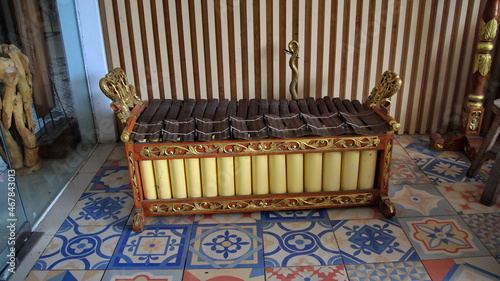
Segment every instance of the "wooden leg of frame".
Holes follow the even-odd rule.
[[[497,200],[500,193],[500,151],[496,157],[495,163],[492,168],[481,197],[479,202],[487,206],[491,206],[496,203]]]
[[[379,206],[380,211],[381,211],[385,218],[390,218],[394,216],[395,214],[395,207],[393,203],[391,202],[389,197],[384,195],[380,197]]]
[[[133,225],[133,229],[135,232],[139,232],[143,231],[145,220],[145,218],[144,213],[142,208],[135,208],[134,211]]]

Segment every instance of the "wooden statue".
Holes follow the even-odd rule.
[[[3,140],[8,152],[2,150],[0,154],[6,160],[6,153],[8,153],[11,162],[12,168],[22,171],[21,174],[36,171],[41,167],[41,162],[38,155],[38,149],[35,132],[35,125],[32,114],[33,95],[32,94],[32,77],[29,68],[29,59],[14,45],[1,44],[0,49],[0,108],[1,112],[0,117],[0,128],[3,134]]]

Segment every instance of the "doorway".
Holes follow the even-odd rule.
[[[0,259],[0,270],[7,271],[11,267],[7,254],[11,251],[12,235],[16,238],[15,251],[18,252],[22,245],[30,236],[35,228],[38,233],[44,229],[36,229],[37,224],[64,189],[96,145],[96,140],[93,115],[89,98],[89,91],[86,85],[85,69],[82,63],[82,52],[79,42],[75,42],[73,36],[79,32],[76,19],[76,8],[67,1],[43,0],[19,1],[15,0],[0,0],[0,44],[13,45],[29,58],[31,71],[33,78],[33,108],[32,113],[39,159],[41,163],[40,167],[25,173],[13,167],[8,148],[4,148],[6,155],[0,162],[0,198],[9,198],[9,180],[15,183],[15,211],[13,215],[16,220],[15,228],[9,229],[11,210],[5,207],[0,210],[1,229],[0,234],[0,250],[4,250]],[[6,140],[2,135],[1,141],[3,146]],[[13,132],[14,139],[20,137]]]

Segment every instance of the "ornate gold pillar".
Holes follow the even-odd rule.
[[[471,88],[464,102],[461,117],[461,125],[459,131],[450,131],[443,137],[437,133],[431,134],[430,144],[433,149],[442,151],[447,150],[460,150],[464,149],[468,157],[472,159],[481,145],[482,141],[480,134],[484,112],[483,104],[485,87],[489,72],[491,68],[492,60],[490,52],[494,49],[494,41],[497,34],[498,20],[500,13],[500,0],[489,0],[486,4],[482,16],[479,20],[478,25],[476,51],[472,72],[472,79]]]

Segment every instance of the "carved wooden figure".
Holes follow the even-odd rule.
[[[5,160],[8,152],[13,169],[19,169],[19,173],[29,173],[38,170],[41,166],[38,154],[38,149],[35,132],[35,125],[32,114],[33,95],[32,90],[32,77],[29,68],[29,60],[16,46],[2,44],[0,47],[0,82],[2,89],[0,92],[1,101],[0,105],[1,113],[1,119],[0,126],[4,137],[4,141],[8,151],[2,151],[1,153]]]

